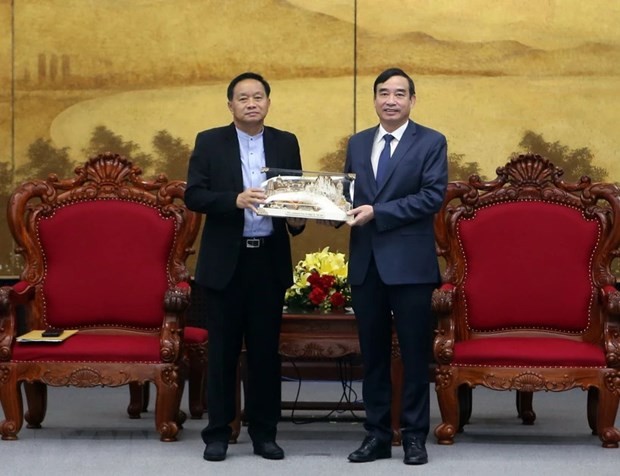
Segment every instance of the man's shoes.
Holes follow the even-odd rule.
[[[349,461],[354,462],[370,462],[379,459],[391,458],[391,440],[380,440],[379,438],[372,436],[366,436],[360,447],[348,456]]]
[[[226,458],[226,454],[228,446],[228,442],[224,441],[214,441],[206,444],[206,446],[203,454],[203,458],[208,461],[222,461]]]
[[[284,458],[284,452],[282,448],[274,441],[264,441],[260,442],[253,442],[254,454],[259,455],[266,459],[273,460],[280,460]]]
[[[410,465],[420,465],[428,463],[428,457],[426,449],[424,440],[420,438],[411,437],[403,439],[403,447],[405,455],[403,460],[405,464]]]

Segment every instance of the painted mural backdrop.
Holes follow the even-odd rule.
[[[410,73],[416,82],[417,100],[413,118],[446,134],[449,143],[451,179],[464,178],[473,172],[489,178],[513,153],[529,149],[547,156],[565,169],[569,180],[586,173],[597,179],[620,181],[620,135],[616,133],[616,119],[620,104],[620,2],[567,0],[460,0],[245,0],[97,0],[0,0],[0,205],[4,210],[8,195],[17,182],[55,172],[70,177],[76,164],[99,152],[109,150],[123,154],[142,167],[145,177],[164,171],[172,178],[184,178],[195,134],[201,130],[231,122],[224,93],[230,78],[245,70],[261,72],[272,84],[272,105],[267,123],[298,134],[305,169],[340,170],[348,135],[377,123],[372,101],[372,81],[383,68],[398,65]],[[346,252],[347,230],[311,226],[293,242],[295,258],[326,245]],[[0,218],[0,275],[15,275],[20,270],[3,214]]]

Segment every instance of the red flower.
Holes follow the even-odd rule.
[[[323,289],[327,291],[328,290],[332,287],[335,282],[335,277],[332,275],[322,275],[320,279],[320,285]]]
[[[345,299],[342,293],[337,291],[330,296],[330,301],[333,307],[335,308],[339,308],[343,307],[345,303]]]
[[[321,280],[321,276],[315,271],[314,271],[308,276],[307,280],[312,286],[313,287],[320,285]]]
[[[319,287],[314,287],[308,296],[309,300],[315,305],[318,305],[323,302],[326,296],[327,295],[325,291]]]

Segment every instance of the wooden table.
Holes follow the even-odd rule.
[[[319,313],[284,313],[283,318],[280,339],[280,355],[295,360],[328,360],[337,359],[353,355],[359,355],[360,351],[356,321],[354,314],[340,313],[323,314]],[[395,333],[393,333],[391,370],[392,378],[392,417],[393,445],[401,445],[400,419],[402,392],[402,363],[400,357],[400,351]],[[325,408],[325,402],[316,402],[315,406],[308,402],[304,408]],[[332,407],[337,405],[333,402]]]

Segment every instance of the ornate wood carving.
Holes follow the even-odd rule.
[[[609,391],[614,393],[620,397],[620,371],[615,371],[613,372],[609,372],[605,374],[605,385]]]
[[[607,323],[604,329],[604,337],[606,353],[606,359],[608,366],[617,368],[620,367],[620,325],[616,323]]]
[[[121,372],[111,375],[92,368],[88,366],[84,366],[67,373],[62,369],[51,369],[43,372],[38,380],[48,385],[55,386],[64,386],[87,387],[105,386],[114,387],[127,384],[131,380],[125,372]]]
[[[433,311],[439,314],[449,314],[453,309],[453,305],[455,297],[454,289],[446,289],[441,288],[434,290],[432,297],[432,305]]]
[[[10,366],[8,365],[0,365],[0,385],[4,385],[7,384],[10,376]]]
[[[45,253],[39,240],[38,227],[42,218],[52,219],[60,208],[93,201],[104,203],[114,201],[131,202],[155,209],[159,216],[174,223],[174,238],[171,243],[167,262],[163,262],[169,286],[162,303],[165,315],[160,334],[160,356],[163,363],[144,364],[111,362],[14,362],[0,366],[0,385],[14,385],[9,380],[16,376],[18,381],[41,382],[47,385],[87,387],[124,385],[133,382],[155,381],[159,389],[156,420],[163,441],[172,441],[177,433],[178,399],[184,314],[189,302],[189,273],[185,265],[187,257],[193,253],[193,244],[200,227],[200,215],[187,209],[183,203],[185,183],[177,180],[170,181],[162,174],[154,180],[144,180],[140,169],[119,154],[105,153],[87,160],[84,165],[76,168],[74,177],[65,179],[52,174],[46,180],[31,180],[18,186],[10,198],[8,208],[8,223],[17,245],[15,250],[23,256],[25,264],[21,277],[29,286],[21,297],[4,288],[0,289],[0,361],[10,361],[12,344],[15,334],[15,298],[26,304],[28,326],[37,329],[45,328],[45,304],[43,298],[43,287],[45,283]],[[17,405],[16,389],[4,388],[1,394],[4,408],[9,408],[2,430],[3,439],[15,437],[21,426],[21,416],[16,414],[21,405]],[[115,326],[122,333],[143,331],[132,326],[102,323],[101,328],[88,323],[89,332],[115,333]]]
[[[279,350],[281,355],[294,358],[330,358],[328,359],[338,358],[359,353],[359,348],[354,348],[346,343],[336,342],[325,342],[318,340],[317,341],[305,342],[289,341],[291,342],[281,342]]]
[[[435,384],[436,388],[445,388],[449,387],[452,383],[453,377],[453,372],[450,367],[438,366],[435,370]]]
[[[512,389],[527,392],[531,392],[543,390],[552,391],[563,391],[578,387],[584,388],[587,386],[577,382],[574,378],[567,374],[558,379],[548,378],[538,373],[527,371],[506,377],[499,376],[494,373],[485,374],[481,384],[494,390],[508,390]]]
[[[451,445],[455,430],[460,426],[457,392],[464,385],[471,387],[482,385],[495,390],[516,390],[525,394],[537,391],[563,391],[578,387],[598,392],[599,398],[590,413],[605,447],[618,447],[620,432],[614,428],[617,400],[620,390],[620,292],[615,290],[616,279],[611,270],[611,262],[620,256],[620,189],[612,183],[593,183],[588,176],[573,183],[562,181],[563,171],[541,156],[523,153],[497,169],[497,177],[489,182],[473,175],[467,182],[449,182],[443,206],[435,218],[435,231],[438,254],[446,263],[442,278],[442,287],[433,294],[432,306],[439,319],[433,349],[435,358],[439,365],[436,371],[436,385],[442,420],[435,432],[440,443]],[[498,327],[495,332],[472,329],[466,313],[476,311],[466,302],[465,284],[468,271],[467,252],[461,240],[464,220],[468,220],[466,229],[471,230],[484,209],[528,202],[560,205],[580,212],[584,220],[595,222],[598,234],[592,240],[594,249],[588,250],[591,287],[588,327],[580,331],[531,326],[526,329]],[[609,368],[570,367],[563,364],[556,366],[532,363],[528,369],[502,361],[503,365],[459,364],[455,349],[459,342],[475,339],[492,339],[498,337],[555,337],[562,336],[602,347]],[[570,239],[573,229],[557,230],[560,240]],[[502,315],[501,298],[490,297],[497,305],[497,315]],[[547,240],[542,244],[551,248],[556,244]],[[505,306],[519,306],[519,302],[505,302]],[[486,233],[493,228],[482,220]],[[514,236],[514,246],[519,247],[519,237]],[[531,207],[532,212],[550,207]],[[489,213],[483,217],[489,219],[496,215]],[[548,296],[554,301],[562,296]],[[500,239],[511,239],[503,233]],[[489,244],[497,237],[488,237]],[[536,276],[536,269],[531,269],[532,276]],[[484,284],[476,281],[479,290]],[[523,300],[529,298],[524,290]]]
[[[447,364],[451,362],[454,356],[454,344],[455,342],[454,333],[441,328],[435,331],[436,333],[433,345],[433,351],[437,362],[441,364]]]

